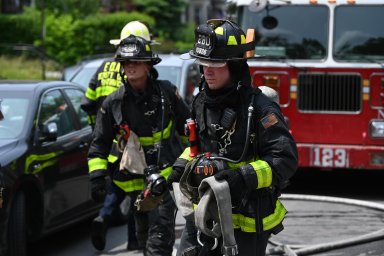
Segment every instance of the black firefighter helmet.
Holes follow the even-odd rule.
[[[228,61],[238,61],[246,59],[245,54],[247,51],[254,50],[255,46],[255,42],[253,41],[247,43],[245,34],[237,24],[231,21],[222,19],[211,19],[205,24],[199,25],[195,30],[195,41],[194,48],[189,53],[190,57],[196,58],[198,63],[204,65],[205,62],[210,63],[216,62],[219,66],[220,62],[224,64]]]
[[[150,62],[154,65],[158,64],[161,60],[158,55],[153,53],[151,48],[150,43],[143,38],[138,36],[135,36],[131,34],[131,35],[122,40],[121,41],[115,55],[115,61],[121,62],[128,61],[145,61]]]

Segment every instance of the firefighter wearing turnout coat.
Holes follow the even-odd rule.
[[[100,209],[99,214],[92,222],[91,229],[91,239],[92,243],[97,250],[104,250],[107,240],[107,232],[111,223],[116,222],[113,218],[117,217],[117,223],[121,220],[120,206],[124,199],[127,199],[126,192],[123,188],[126,187],[121,183],[116,187],[113,182],[111,186],[106,186],[102,179],[96,183],[92,183],[92,198],[97,202],[104,202],[103,207]],[[106,97],[110,94],[118,89],[122,84],[122,75],[120,62],[116,61],[112,58],[104,61],[93,76],[89,84],[81,105],[82,109],[88,113],[88,121],[94,131],[96,121],[96,115]],[[139,36],[152,43],[154,43],[149,29],[146,25],[139,21],[129,21],[122,29],[120,35],[120,39],[111,39],[110,43],[115,46],[118,46],[121,40],[131,35]],[[131,203],[128,208],[128,219],[127,232],[128,236],[127,247],[127,251],[136,250],[139,248],[135,234],[136,232],[134,220],[132,212],[133,204],[133,200],[125,200]],[[109,176],[114,177],[113,172],[118,171],[118,166],[122,155],[117,148],[117,142],[115,139],[108,159],[108,172],[113,173]],[[104,191],[99,188],[106,188]]]
[[[189,115],[188,107],[180,97],[175,86],[168,81],[157,80],[157,71],[152,67],[162,60],[152,52],[149,42],[141,37],[131,35],[121,41],[114,59],[120,63],[127,78],[123,80],[124,85],[105,99],[97,115],[97,119],[92,141],[88,155],[91,182],[104,181],[108,158],[113,140],[118,136],[118,144],[123,153],[118,172],[114,172],[113,185],[120,187],[134,198],[145,199],[154,195],[160,198],[152,208],[148,209],[140,208],[142,201],[136,200],[138,208],[134,213],[136,224],[138,242],[144,249],[144,255],[158,255],[164,256],[172,254],[174,239],[174,217],[175,205],[166,187],[159,186],[160,177],[166,179],[172,171],[172,165],[177,157],[183,150],[183,145],[186,141],[184,134],[184,124]],[[134,163],[130,167],[127,163]]]
[[[254,49],[254,41],[247,42],[245,34],[236,24],[228,20],[210,20],[196,28],[194,49],[189,52],[189,56],[195,58],[203,75],[200,85],[200,93],[196,96],[192,105],[192,121],[188,126],[190,135],[195,133],[197,138],[190,141],[190,145],[177,160],[173,167],[173,171],[167,180],[171,190],[179,182],[180,190],[195,206],[195,222],[202,198],[199,185],[213,176],[215,181],[227,181],[232,205],[231,229],[237,244],[230,249],[223,246],[224,234],[218,240],[217,246],[212,238],[202,233],[196,236],[196,226],[188,218],[181,240],[179,255],[226,255],[259,256],[265,255],[266,246],[270,235],[279,233],[283,228],[282,222],[287,211],[278,198],[281,192],[297,169],[297,148],[278,105],[259,90],[251,86],[251,79],[245,53]]]

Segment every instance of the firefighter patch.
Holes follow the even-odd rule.
[[[270,114],[261,119],[261,122],[264,128],[266,129],[278,123],[278,120],[275,114],[273,113]]]

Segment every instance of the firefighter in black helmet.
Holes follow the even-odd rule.
[[[196,60],[203,75],[199,93],[192,104],[192,117],[196,124],[197,143],[192,143],[176,161],[168,181],[171,189],[180,180],[180,191],[195,204],[199,203],[200,198],[196,191],[200,182],[212,174],[217,181],[226,180],[229,186],[232,208],[232,226],[237,247],[229,252],[219,240],[219,245],[215,248],[213,240],[208,236],[200,234],[199,244],[190,221],[188,221],[181,239],[181,247],[177,255],[221,255],[264,256],[270,234],[276,234],[283,229],[282,222],[287,211],[278,199],[281,192],[297,169],[297,148],[278,105],[261,92],[259,88],[252,88],[246,53],[255,49],[254,41],[247,39],[245,34],[235,23],[228,20],[208,20],[206,24],[199,25],[195,31],[195,45],[188,55]]]
[[[97,115],[97,119],[92,141],[88,155],[91,179],[104,179],[108,156],[113,139],[117,136],[119,148],[122,153],[122,159],[119,166],[119,171],[114,173],[112,186],[121,186],[131,197],[137,207],[134,212],[139,245],[144,247],[144,255],[172,255],[174,240],[174,217],[175,205],[171,198],[165,182],[172,169],[172,165],[177,157],[183,151],[183,145],[186,141],[184,134],[184,124],[189,115],[189,109],[177,92],[177,88],[168,81],[157,79],[158,74],[154,66],[162,60],[153,53],[149,42],[142,37],[131,35],[121,41],[115,55],[115,60],[121,64],[122,69],[123,85],[105,99]]]
[[[132,212],[133,202],[126,195],[126,182],[118,182],[119,186],[107,186],[104,179],[97,179],[92,181],[92,198],[97,202],[104,202],[103,207],[100,209],[99,214],[92,222],[91,229],[91,239],[92,243],[97,250],[104,250],[107,240],[106,238],[108,229],[111,223],[125,221],[125,216],[121,216],[120,209],[121,203],[132,202],[128,207],[128,234],[127,251],[136,250],[139,248],[135,233],[136,233],[134,220]],[[82,109],[87,112],[89,123],[93,130],[95,125],[97,112],[100,108],[105,98],[110,94],[116,90],[122,85],[121,70],[120,62],[116,61],[112,58],[108,58],[102,63],[93,76],[89,84],[81,105]],[[136,36],[139,36],[152,43],[155,42],[152,37],[148,26],[139,21],[130,21],[125,25],[121,31],[119,39],[114,39],[110,40],[111,44],[117,47],[122,40],[132,34]],[[113,173],[115,172],[120,162],[121,154],[117,149],[116,139],[113,144],[112,149],[108,158],[108,176],[114,177]]]

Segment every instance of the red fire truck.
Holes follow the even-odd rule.
[[[280,105],[298,145],[300,167],[327,169],[343,168],[348,169],[371,169],[384,170],[384,1],[372,0],[236,0],[238,24],[246,31],[249,27],[255,29],[256,48],[255,53],[258,57],[248,61],[255,86],[266,85],[278,91],[280,99]]]

